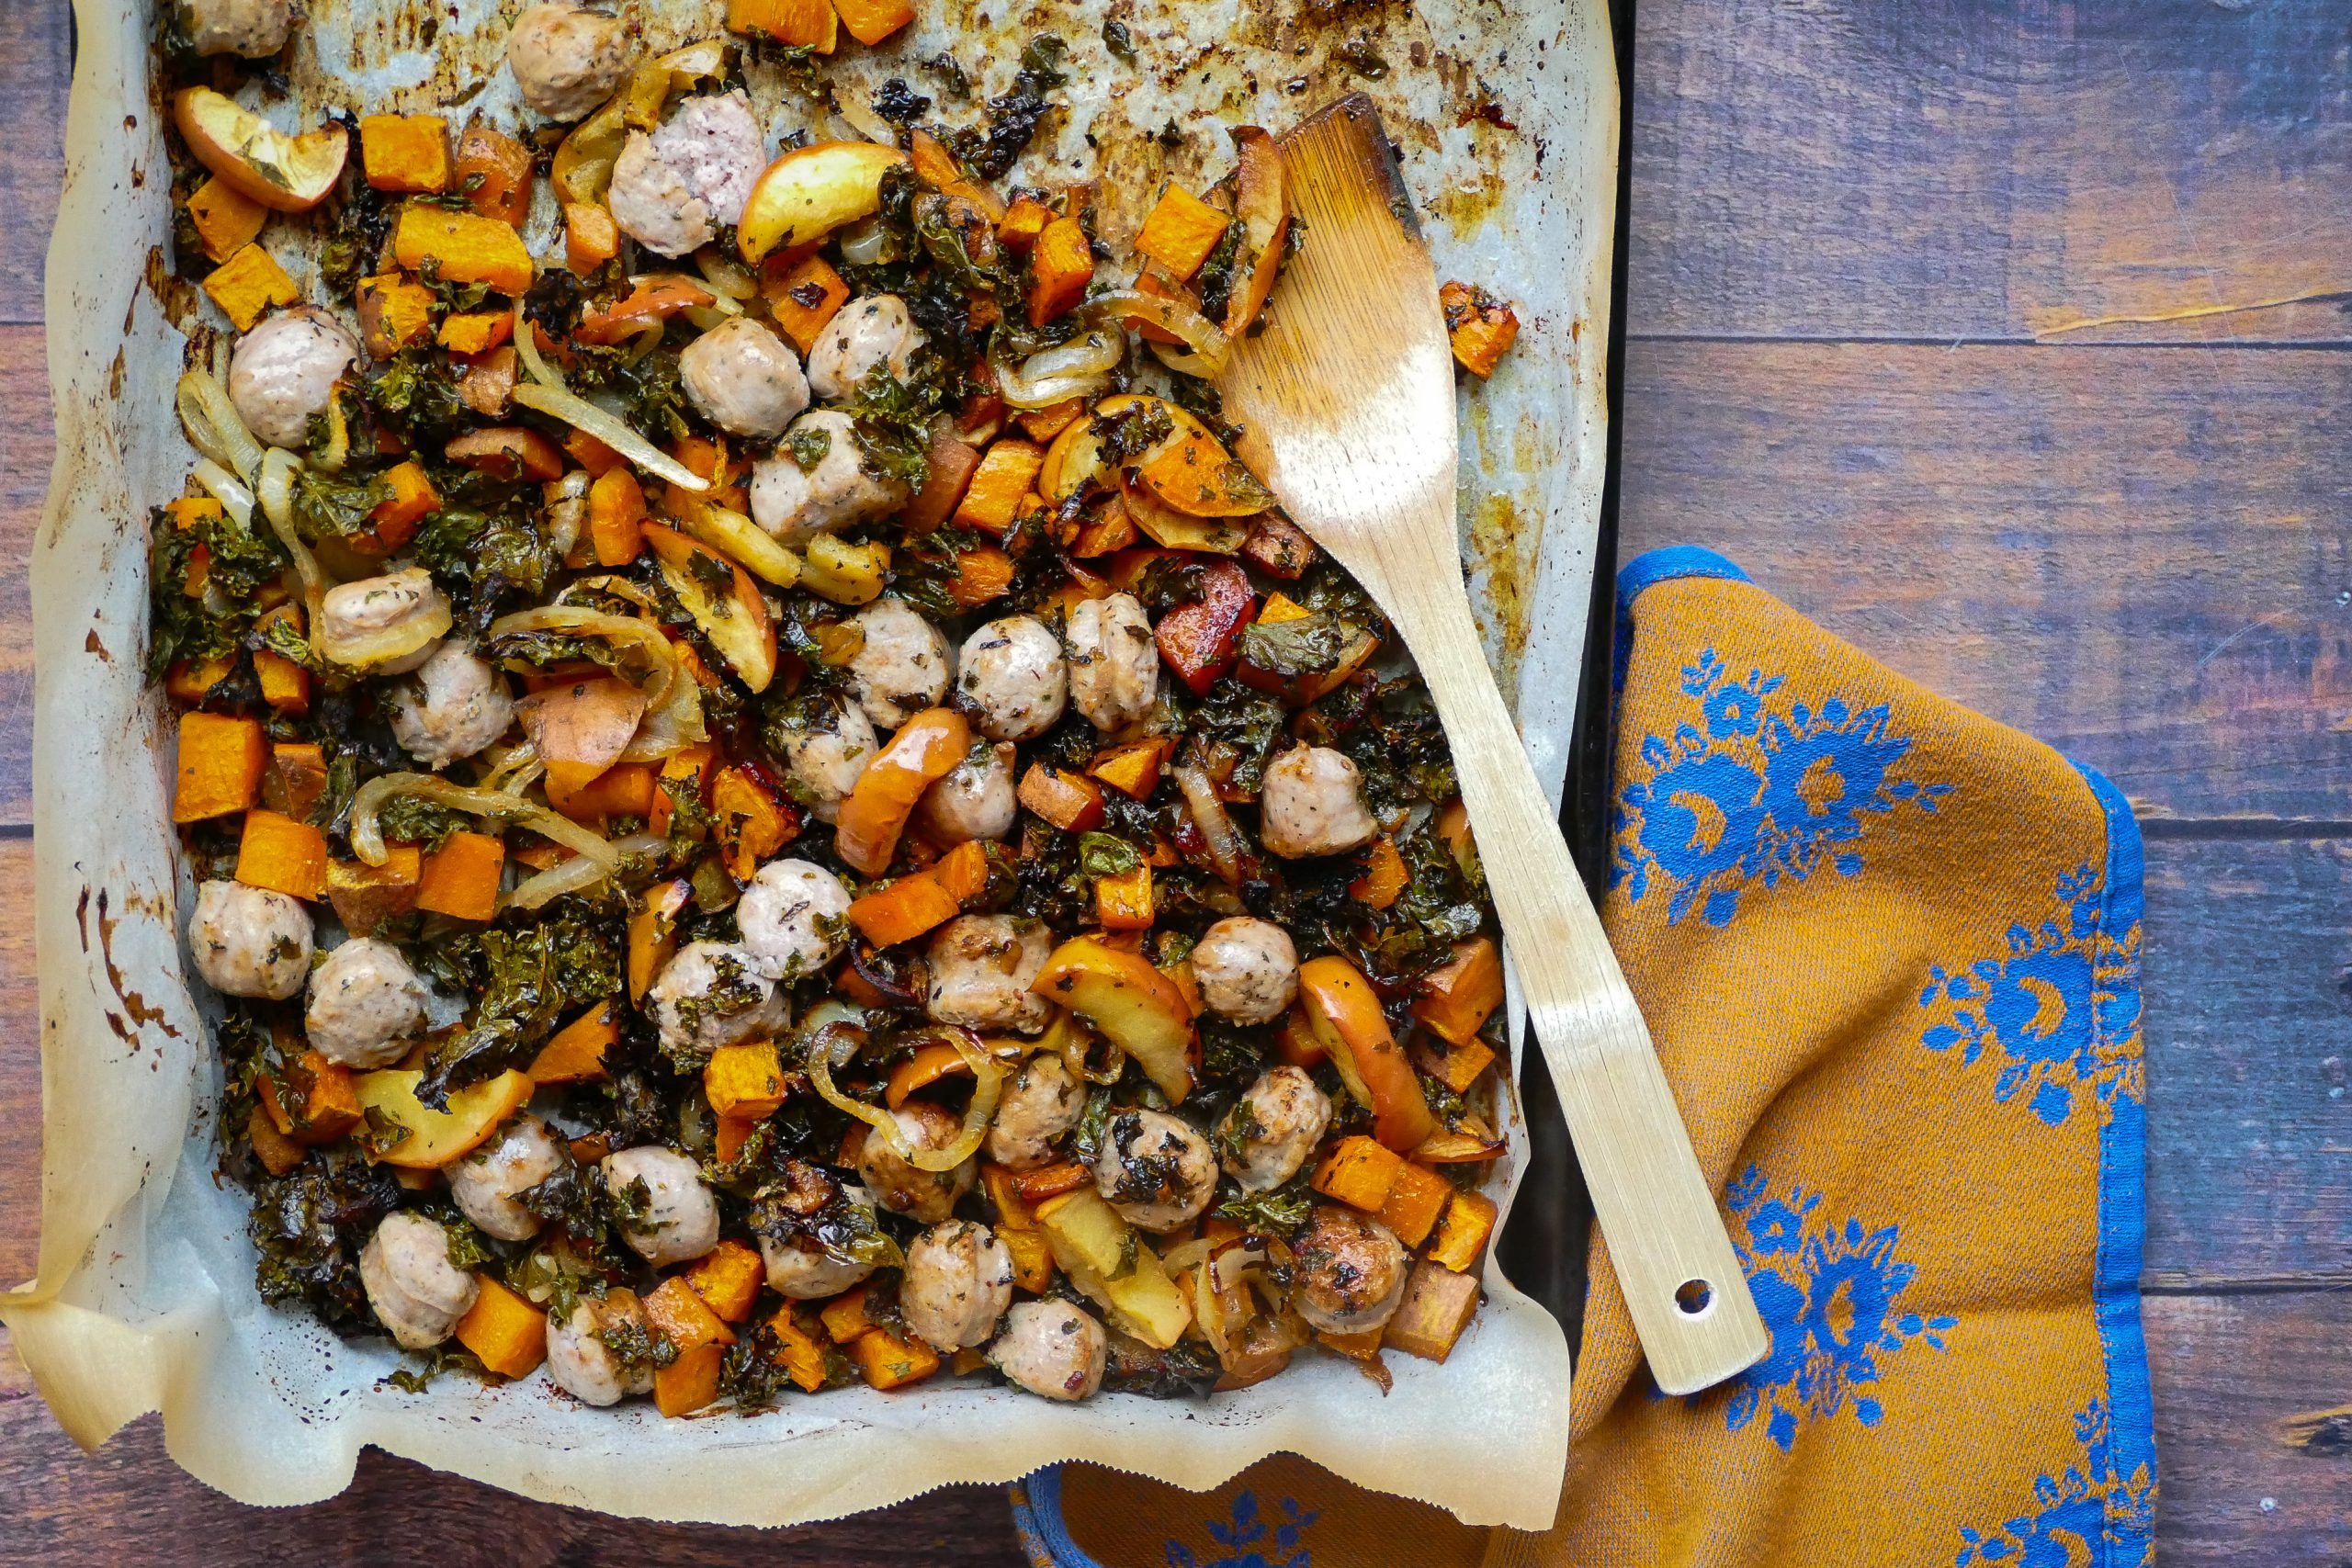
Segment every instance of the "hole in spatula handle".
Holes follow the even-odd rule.
[[[1686,1281],[1676,1289],[1675,1297],[1678,1307],[1684,1315],[1694,1319],[1705,1315],[1713,1303],[1713,1292],[1709,1282],[1702,1279],[1693,1279]]]

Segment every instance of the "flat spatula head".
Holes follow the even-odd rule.
[[[1243,456],[1269,482],[1295,519],[1360,577],[1367,574],[1364,542],[1379,530],[1453,504],[1456,434],[1452,364],[1433,271],[1387,138],[1369,97],[1355,94],[1329,106],[1280,139],[1286,194],[1304,234],[1287,264],[1261,333],[1237,341],[1219,383],[1227,413],[1244,426]]]

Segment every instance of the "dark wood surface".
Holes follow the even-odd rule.
[[[2165,1563],[2340,1566],[2352,1557],[2352,1421],[2298,1443],[2291,1418],[2352,1403],[2352,461],[2344,457],[2352,286],[2352,16],[2337,0],[1924,0],[1828,6],[1774,0],[1674,0],[1644,10],[1636,39],[1623,510],[1625,551],[1697,541],[1734,555],[1768,587],[1894,666],[2109,772],[2134,798],[2149,830],[2147,1008],[2152,1142],[2146,1309],[2165,1483],[2158,1528]],[[0,1559],[59,1563],[414,1560],[398,1521],[428,1518],[447,1562],[736,1562],[766,1556],[826,1567],[1017,1563],[1000,1493],[952,1491],[857,1520],[769,1535],[624,1524],[514,1500],[372,1455],[349,1495],[311,1510],[249,1512],[202,1489],[169,1463],[152,1419],[85,1458],[58,1433],[13,1357],[0,1356]],[[57,180],[70,43],[63,0],[0,5],[0,882],[29,878],[29,637],[24,570],[49,465],[39,276]],[[0,1121],[36,1125],[39,1079],[28,929],[0,926]],[[0,1146],[0,1276],[23,1277],[34,1262],[38,1162],[23,1137]]]

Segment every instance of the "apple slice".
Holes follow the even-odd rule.
[[[535,1086],[531,1077],[512,1068],[493,1078],[449,1092],[447,1111],[435,1111],[421,1103],[415,1092],[424,1076],[421,1071],[390,1069],[356,1075],[353,1084],[361,1111],[405,1130],[405,1136],[376,1156],[383,1163],[405,1168],[430,1169],[449,1166],[486,1140],[496,1128],[529,1101]]]
[[[175,123],[198,160],[223,183],[263,206],[284,212],[304,211],[318,205],[334,191],[347,159],[348,137],[343,126],[331,122],[310,133],[291,137],[209,87],[189,87],[175,95]]]
[[[816,241],[841,226],[875,213],[880,206],[879,185],[887,170],[908,162],[907,154],[896,149],[864,141],[830,141],[789,151],[773,162],[755,183],[738,222],[739,247],[745,260],[755,264],[771,252]]]
[[[1077,1014],[1135,1058],[1171,1102],[1182,1102],[1193,1084],[1188,1055],[1194,1039],[1192,1010],[1180,987],[1139,955],[1114,949],[1093,938],[1081,936],[1066,941],[1053,952],[1029,988]]]
[[[1315,1040],[1323,1046],[1352,1098],[1374,1112],[1374,1136],[1382,1145],[1404,1154],[1415,1150],[1441,1128],[1429,1109],[1415,1071],[1388,1026],[1377,995],[1361,971],[1344,957],[1324,954],[1299,966],[1297,999]]]
[[[774,677],[777,662],[777,636],[766,604],[749,576],[728,558],[684,535],[649,522],[641,525],[646,545],[653,551],[665,581],[726,660],[754,694],[764,691]]]

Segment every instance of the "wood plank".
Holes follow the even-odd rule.
[[[48,489],[53,441],[43,334],[40,326],[0,326],[0,829],[30,825],[33,646],[28,570],[40,509]]]
[[[2340,1568],[2352,1554],[2352,1446],[2298,1448],[2283,1440],[2278,1425],[2301,1413],[2352,1398],[2352,1294],[2333,1292],[2151,1298],[2144,1313],[2155,1402],[2161,1497],[2158,1504],[2159,1560],[2169,1568]]]
[[[2345,1025],[2346,910],[2352,908],[2352,844],[2345,840],[2209,841],[2159,840],[2149,843],[2143,979],[2149,1082],[2149,1235],[2143,1279],[2158,1288],[2352,1282],[2352,1066]],[[2321,1403],[2352,1400],[2351,1382]]]
[[[0,8],[0,104],[6,104],[6,134],[0,141],[0,324],[40,321],[43,265],[62,174],[62,140],[71,73],[71,21],[69,6],[52,0],[14,0]]]
[[[2312,350],[1986,347],[1644,341],[1628,345],[1623,466],[1623,552],[1701,541],[1741,561],[1768,589],[1907,675],[2107,771],[2146,810],[2165,816],[2254,813],[2340,821],[2352,807],[2352,569],[2340,524],[2348,477],[2337,414],[2352,388],[2352,355]]]
[[[2352,151],[2352,96],[2343,66],[2344,13],[2338,1],[2084,0],[2064,6],[2008,6],[1951,0],[1860,7],[1717,0],[1637,8],[1629,329],[1642,334],[2010,340],[2099,317],[2172,317],[2092,335],[2176,340],[2345,341],[2347,322],[2335,297],[2352,288],[2352,189],[2340,175]],[[2317,302],[2211,316],[2180,313],[2314,296]]]

